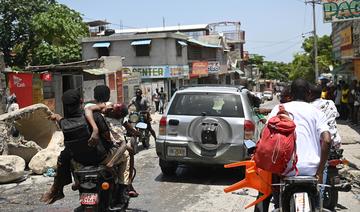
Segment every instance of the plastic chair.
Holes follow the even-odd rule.
[[[263,195],[258,199],[246,206],[245,209],[246,209],[257,204],[261,202],[271,195],[272,191],[271,185],[272,181],[272,176],[271,172],[265,171],[261,169],[256,167],[255,161],[251,160],[247,160],[249,161],[243,161],[225,165],[224,167],[227,168],[232,168],[242,166],[246,166],[245,177],[244,179],[224,189],[226,193],[230,192],[246,187],[255,189],[262,193]]]

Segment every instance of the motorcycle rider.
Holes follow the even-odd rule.
[[[129,164],[129,157],[123,156],[126,149],[125,143],[116,145],[111,140],[110,135],[110,131],[104,119],[100,113],[96,112],[94,115],[95,124],[100,136],[100,141],[98,141],[95,139],[89,140],[88,145],[96,147],[100,142],[105,147],[104,155],[99,154],[97,155],[89,155],[89,162],[87,165],[91,164],[92,165],[104,164],[110,168],[114,165],[120,165],[119,174],[119,182],[121,189],[126,189],[127,185],[129,182],[129,175],[127,172]],[[48,204],[51,204],[64,197],[63,189],[65,185],[71,184],[71,166],[76,167],[82,165],[72,160],[73,158],[71,150],[65,146],[65,149],[60,154],[58,158],[57,169],[57,174],[54,179],[54,182],[49,191],[44,194],[40,200]],[[81,108],[81,100],[79,92],[76,90],[67,90],[63,96],[64,118],[57,114],[52,114],[50,118],[60,123],[64,119],[83,116],[84,114]]]
[[[322,183],[323,178],[323,174],[328,157],[329,151],[329,147],[331,143],[331,138],[325,115],[313,106],[308,103],[310,92],[310,85],[305,79],[295,79],[291,85],[291,101],[283,104],[286,110],[294,117],[294,121],[296,125],[296,133],[297,137],[296,142],[296,151],[298,159],[297,166],[299,176],[316,176],[319,183]],[[255,207],[255,211],[267,211],[269,198]],[[279,208],[279,191],[273,190],[273,195],[275,202],[275,208]],[[271,113],[269,115],[269,119],[277,114],[279,110],[279,106],[275,106]],[[292,171],[286,176],[293,176],[296,171]],[[273,178],[273,183],[279,183],[274,181],[274,176]]]
[[[137,89],[135,93],[135,97],[132,98],[128,107],[129,109],[133,104],[136,108],[136,111],[139,112],[146,112],[146,119],[145,121],[147,125],[149,131],[156,141],[156,134],[151,125],[151,121],[152,121],[150,114],[150,105],[147,99],[145,99],[147,98],[142,96],[142,91],[141,89]]]

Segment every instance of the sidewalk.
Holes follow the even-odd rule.
[[[353,192],[360,193],[360,126],[352,126],[343,121],[338,121],[338,128],[342,141],[342,146],[340,147],[344,149],[343,156],[350,162],[348,167],[347,165],[342,169],[340,171],[344,176],[351,180],[353,187]]]

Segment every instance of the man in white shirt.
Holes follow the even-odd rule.
[[[320,183],[322,180],[322,175],[328,156],[331,139],[329,131],[329,128],[325,114],[323,113],[307,102],[310,95],[310,86],[308,82],[302,79],[296,79],[291,86],[292,101],[284,104],[285,110],[289,112],[293,116],[296,127],[296,150],[298,158],[297,167],[299,171],[299,175],[306,176],[317,176]],[[278,113],[279,107],[275,106],[269,116],[269,119]],[[296,171],[292,171],[288,175],[294,175]]]

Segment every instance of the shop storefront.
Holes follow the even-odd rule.
[[[136,81],[136,77],[141,80],[141,85],[137,86],[136,82],[131,84],[129,83],[124,83],[124,85],[129,84],[128,88],[129,92],[128,98],[134,97],[134,89],[138,88],[138,87],[142,89],[144,95],[145,95],[150,101],[157,87],[160,90],[162,87],[169,97],[170,97],[173,92],[179,88],[184,85],[184,80],[188,79],[189,73],[189,66],[185,65],[166,65],[162,66],[128,66],[123,68],[123,73],[127,73],[131,77],[133,82]]]

